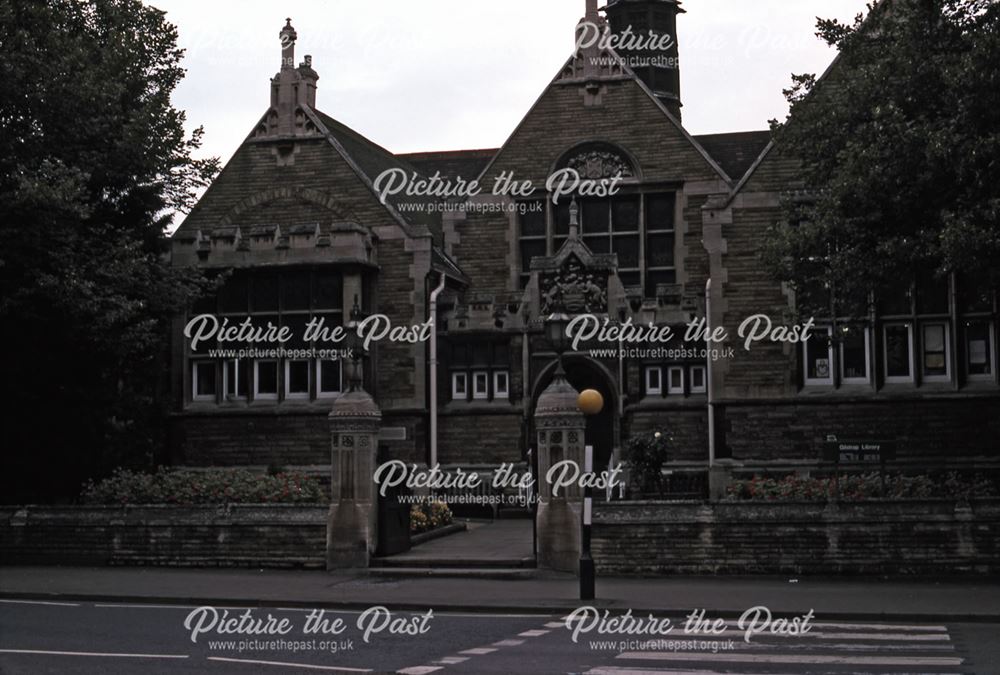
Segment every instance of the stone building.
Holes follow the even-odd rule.
[[[677,334],[699,317],[735,336],[744,318],[765,313],[776,324],[795,324],[794,299],[759,263],[758,245],[769,225],[782,218],[781,197],[796,188],[796,163],[774,147],[766,130],[693,137],[683,126],[677,39],[655,46],[585,47],[572,54],[499,149],[395,155],[321,111],[311,57],[295,65],[296,32],[289,22],[281,31],[281,69],[270,82],[270,105],[230,161],[173,237],[172,262],[230,274],[218,295],[193,311],[290,327],[298,337],[312,316],[329,326],[346,324],[356,301],[364,315],[383,314],[396,326],[425,324],[436,296],[436,365],[428,341],[374,343],[364,364],[364,385],[382,409],[381,443],[390,456],[410,462],[470,466],[522,461],[534,444],[533,412],[538,396],[552,379],[556,355],[545,333],[545,318],[557,311],[594,315],[615,324],[672,326]],[[605,410],[587,421],[587,434],[603,464],[631,435],[661,429],[671,434],[677,468],[704,469],[713,455],[736,466],[805,468],[818,462],[830,438],[895,440],[900,461],[952,465],[995,462],[1000,427],[995,293],[958,278],[943,286],[919,279],[862,324],[817,318],[816,339],[800,344],[763,342],[711,361],[695,343],[672,342],[668,348],[591,340],[564,354],[568,380],[576,389],[593,388],[604,394]],[[280,466],[327,471],[330,459],[327,413],[346,385],[341,360],[317,357],[222,358],[209,349],[255,346],[205,343],[193,351],[181,332],[190,317],[178,317],[172,368],[175,400],[171,442],[177,464]],[[682,9],[678,0],[611,0],[602,13],[588,0],[584,21],[613,30],[675,35]],[[468,198],[380,197],[378,187],[387,172],[453,181],[478,179],[484,193]],[[577,193],[558,200],[542,186],[529,196],[493,195],[492,186],[505,176],[539,186],[566,168],[595,186],[617,181],[614,196]],[[283,346],[290,350],[318,346],[295,338]],[[431,368],[436,368],[436,400],[432,402]]]

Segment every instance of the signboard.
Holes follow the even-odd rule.
[[[824,461],[847,464],[851,463],[871,463],[876,464],[894,460],[896,456],[896,441],[876,441],[865,440],[861,441],[829,441],[824,445]]]
[[[406,427],[380,427],[378,434],[378,441],[402,441],[407,439],[407,431]]]

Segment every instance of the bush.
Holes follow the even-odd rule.
[[[80,498],[84,504],[163,504],[282,503],[318,503],[326,501],[326,497],[316,479],[300,473],[286,472],[270,475],[239,468],[200,471],[176,470],[162,467],[154,473],[141,473],[119,468],[109,477],[98,482],[89,481],[83,488]]]
[[[657,431],[656,432],[630,438],[624,450],[624,458],[628,465],[632,482],[636,483],[641,491],[645,493],[656,493],[662,495],[664,487],[663,483],[662,470],[664,464],[669,458],[669,442],[673,440],[665,432]]]
[[[897,500],[910,499],[943,498],[966,499],[998,496],[997,487],[985,477],[977,476],[967,479],[953,471],[936,478],[926,475],[909,476],[897,474],[886,475],[884,495],[881,476],[877,471],[864,474],[841,475],[839,479],[840,500],[853,501],[884,498]],[[751,479],[734,480],[727,489],[727,498],[731,500],[783,501],[819,501],[836,498],[837,486],[832,477],[805,477],[790,475],[782,478],[775,478],[755,476]]]
[[[453,517],[450,508],[445,502],[438,500],[411,505],[410,513],[410,531],[415,534],[432,530],[451,524]]]

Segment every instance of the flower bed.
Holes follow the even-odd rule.
[[[213,469],[202,471],[190,471],[162,468],[154,473],[144,473],[121,469],[116,470],[113,475],[98,482],[88,482],[83,488],[80,499],[85,504],[123,505],[128,504],[171,504],[186,505],[203,504],[320,503],[326,499],[316,478],[297,472],[261,473],[239,468]]]
[[[894,500],[940,498],[957,499],[989,498],[998,496],[997,485],[983,476],[963,477],[954,471],[940,476],[887,474],[883,491],[882,479],[878,471],[863,474],[841,475],[838,482],[832,477],[805,477],[794,475],[777,478],[755,476],[751,479],[736,479],[727,488],[727,498],[731,500],[782,501],[824,501],[839,496],[840,500],[853,501],[876,499],[890,499]]]
[[[417,534],[433,530],[451,524],[453,517],[449,505],[442,501],[431,501],[412,505],[410,513],[410,533]]]

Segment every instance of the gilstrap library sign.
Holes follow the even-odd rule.
[[[839,464],[882,464],[896,459],[896,441],[853,440],[845,441],[832,440],[825,443],[823,457],[824,461]]]

